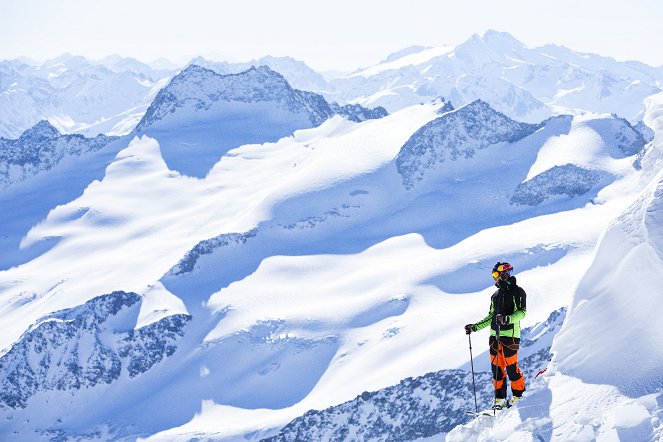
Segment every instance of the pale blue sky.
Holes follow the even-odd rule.
[[[341,0],[327,1],[305,0],[194,0],[179,1],[133,0],[0,0],[0,59],[28,56],[37,59],[51,58],[66,52],[96,58],[115,53],[147,60],[163,57],[180,62],[199,54],[221,56],[242,61],[266,55],[289,56],[302,60],[318,70],[348,70],[376,63],[390,53],[411,45],[435,46],[460,43],[475,33],[481,34],[489,29],[509,32],[527,45],[538,46],[548,43],[560,44],[579,51],[597,53],[621,60],[634,59],[656,66],[663,65],[663,39],[660,35],[663,19],[663,1],[659,0],[481,0],[473,1],[413,0]]]

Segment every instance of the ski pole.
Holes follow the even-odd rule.
[[[499,362],[500,340],[500,325],[496,320],[496,342],[498,367],[496,369],[496,372],[498,372],[497,370],[501,370],[501,366],[499,366]],[[506,384],[506,373],[503,373],[504,378],[503,380]],[[496,409],[494,405],[493,409],[494,417],[496,414]]]
[[[472,347],[471,342],[471,338],[470,334],[468,334],[469,346],[471,361],[471,369],[472,373],[473,389],[474,395],[475,409],[476,413],[478,413],[478,409],[476,393],[475,378],[473,364]]]

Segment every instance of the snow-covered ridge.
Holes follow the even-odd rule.
[[[82,135],[61,135],[57,129],[46,120],[42,120],[33,127],[25,131],[18,139],[12,140],[0,138],[0,188],[5,188],[9,186],[26,180],[44,171],[52,169],[64,159],[73,156],[78,156],[101,149],[109,143],[118,138],[99,135],[94,138],[87,138]]]
[[[501,142],[512,142],[522,139],[543,126],[517,122],[494,110],[485,102],[480,99],[453,112],[449,112],[430,122],[414,133],[402,148],[396,160],[397,169],[402,177],[404,186],[410,188],[423,179],[426,170],[434,168],[446,161],[454,161],[460,157],[471,158],[478,149],[483,149],[493,144]]]
[[[51,314],[41,319],[22,335],[16,343],[0,357],[0,384],[2,388],[0,395],[0,408],[24,408],[32,396],[38,393],[53,390],[76,390],[114,382],[124,374],[132,378],[147,371],[153,366],[174,353],[177,348],[177,342],[184,334],[184,328],[192,317],[185,314],[171,315],[139,329],[133,329],[142,297],[134,293],[115,292],[92,299],[80,306]]]

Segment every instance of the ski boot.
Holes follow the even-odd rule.
[[[494,410],[501,410],[509,407],[509,404],[506,398],[496,398],[494,404],[492,408]]]

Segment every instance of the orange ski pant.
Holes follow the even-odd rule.
[[[496,398],[506,398],[507,387],[506,382],[506,377],[508,376],[511,386],[513,396],[520,397],[525,390],[525,379],[523,374],[518,365],[518,353],[520,338],[500,337],[499,342],[495,336],[491,336],[489,341],[490,349],[491,366],[493,377],[493,382]]]

